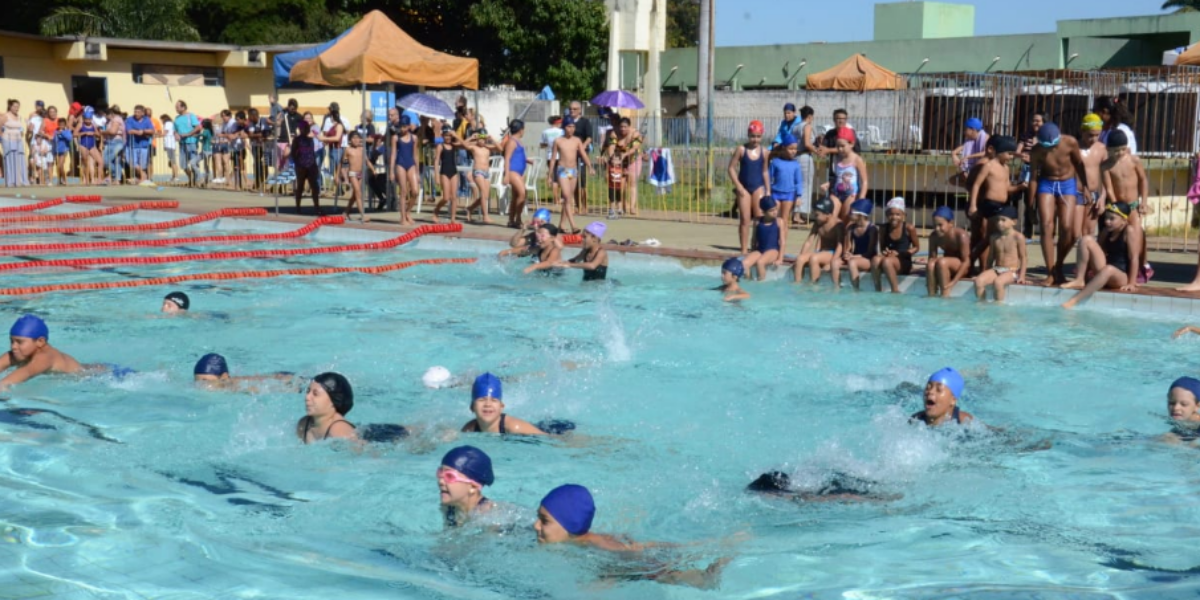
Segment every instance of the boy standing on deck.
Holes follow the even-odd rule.
[[[984,263],[985,270],[975,279],[976,296],[980,301],[985,300],[988,286],[994,286],[994,297],[996,302],[1003,302],[1006,295],[1006,286],[1011,283],[1024,284],[1027,267],[1026,244],[1025,238],[1015,227],[1017,216],[1016,206],[1006,203],[1001,209],[994,222],[996,232],[990,243],[990,263]]]
[[[575,136],[575,120],[569,116],[563,120],[564,135],[555,140],[551,148],[551,157],[550,168],[561,190],[563,203],[559,226],[561,230],[564,220],[570,225],[569,234],[579,233],[573,217],[577,184],[582,180],[578,174],[585,164],[588,171],[592,171],[592,164],[581,139]]]
[[[1080,139],[1081,151],[1085,169],[1081,179],[1085,182],[1090,193],[1088,198],[1078,201],[1074,217],[1074,226],[1077,239],[1085,235],[1094,235],[1101,214],[1108,201],[1101,168],[1109,156],[1104,142],[1099,139],[1103,124],[1101,118],[1094,114],[1088,114],[1083,120]]]
[[[1082,191],[1077,189],[1077,177],[1086,172],[1078,140],[1072,136],[1060,134],[1058,126],[1053,123],[1046,123],[1037,132],[1038,146],[1031,152],[1031,193],[1035,192],[1039,209],[1042,253],[1049,275],[1049,285],[1061,285],[1066,282],[1063,267],[1066,257],[1075,244],[1072,228],[1074,211],[1079,196],[1088,197],[1088,188],[1085,181]],[[1057,253],[1055,249],[1054,232],[1056,224],[1058,228]]]
[[[990,250],[990,238],[995,228],[995,220],[1010,204],[1009,200],[1010,196],[1019,192],[1023,186],[1011,183],[1011,175],[1010,164],[1015,154],[1017,143],[1015,139],[1009,136],[995,136],[992,145],[996,157],[986,162],[974,180],[970,190],[968,216],[971,221],[971,264],[979,259],[980,269],[987,269]]]
[[[0,371],[15,367],[15,370],[0,380],[0,389],[23,382],[45,373],[79,373],[83,368],[74,358],[56,349],[48,343],[48,328],[42,319],[32,315],[24,315],[16,321],[10,330],[10,351],[0,357]]]
[[[556,174],[551,168],[553,161],[557,156],[555,152],[555,141],[566,133],[561,126],[562,122],[562,117],[558,115],[552,115],[548,121],[550,127],[543,131],[540,145],[546,152],[547,174],[547,183],[551,190],[551,197],[555,203],[560,200],[560,190],[558,180]]]
[[[1145,283],[1152,277],[1153,271],[1147,260],[1147,252],[1142,221],[1145,211],[1145,202],[1148,197],[1148,182],[1144,168],[1138,156],[1130,152],[1127,135],[1123,131],[1115,130],[1107,137],[1106,146],[1108,156],[1102,168],[1104,183],[1110,204],[1121,202],[1129,204],[1131,210],[1128,216],[1128,225],[1132,232],[1131,238],[1136,240],[1135,254],[1138,258],[1136,283]]]
[[[953,210],[946,205],[935,210],[934,215],[935,228],[929,239],[929,257],[926,274],[928,295],[932,297],[939,294],[944,298],[949,298],[954,285],[967,275],[970,264],[970,245],[969,234],[960,227],[955,226]],[[939,247],[944,256],[938,257]]]

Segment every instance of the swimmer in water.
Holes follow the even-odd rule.
[[[560,262],[558,266],[564,268],[576,268],[583,269],[583,281],[604,281],[607,275],[608,257],[607,252],[601,244],[607,227],[605,223],[597,221],[586,226],[582,237],[582,251],[568,262]]]
[[[970,423],[974,418],[972,414],[960,410],[957,406],[957,402],[963,395],[965,388],[965,383],[961,374],[956,370],[947,366],[931,375],[924,389],[924,410],[917,412],[910,417],[911,422],[920,422],[932,427],[936,427],[952,421],[958,424]]]
[[[305,397],[306,416],[301,418],[297,424],[296,433],[305,444],[334,438],[354,441],[358,439],[354,425],[344,419],[353,407],[353,390],[348,380],[338,373],[328,372],[314,377],[307,390]]]
[[[207,389],[229,391],[239,390],[241,384],[267,382],[272,380],[296,383],[297,375],[290,373],[278,373],[269,375],[247,376],[231,376],[226,359],[222,355],[211,353],[201,357],[194,367],[194,382],[203,384]],[[245,391],[258,391],[252,388]]]
[[[1190,443],[1195,444],[1200,437],[1200,412],[1198,412],[1198,402],[1200,402],[1200,379],[1184,376],[1172,383],[1167,395],[1167,403],[1168,413],[1173,422],[1172,431],[1162,436],[1163,441],[1171,443]]]
[[[39,375],[50,373],[60,373],[71,374],[83,372],[84,368],[78,361],[50,345],[48,341],[49,332],[47,326],[43,320],[33,315],[25,315],[16,320],[10,330],[10,351],[0,358],[0,372],[15,367],[14,371],[0,379],[0,389],[29,380]]]
[[[878,494],[870,489],[875,483],[860,478],[836,472],[831,479],[819,488],[812,490],[797,490],[793,487],[789,474],[779,471],[771,471],[761,475],[747,486],[746,491],[784,498],[798,502],[853,502],[898,500],[904,496],[897,494]]]
[[[548,435],[544,431],[525,421],[514,417],[510,417],[503,413],[504,408],[502,386],[500,379],[491,373],[485,373],[478,376],[473,384],[470,408],[476,417],[462,427],[461,432],[472,432],[526,435]]]
[[[443,520],[445,528],[460,527],[467,523],[473,516],[488,512],[495,505],[482,494],[482,488],[494,484],[494,477],[490,457],[481,450],[472,446],[460,446],[449,451],[443,458],[437,472],[437,476]]]
[[[539,544],[570,544],[617,553],[639,553],[651,548],[668,547],[668,544],[634,542],[626,538],[592,532],[591,528],[595,513],[594,500],[587,488],[572,483],[555,488],[542,499],[533,526]],[[647,564],[638,564],[638,569],[627,574],[623,572],[619,576],[623,579],[648,580],[669,584],[690,586],[702,589],[710,589],[719,585],[720,572],[729,559],[722,559],[712,563],[706,570],[675,570],[657,561]]]
[[[161,309],[162,313],[172,314],[185,313],[190,309],[190,299],[184,292],[174,291],[164,297]]]
[[[525,275],[538,271],[547,271],[547,274],[561,274],[562,272],[558,265],[562,260],[561,255],[562,245],[558,235],[559,231],[554,225],[547,223],[539,227],[536,231],[538,251],[535,255],[535,263],[524,269]]]
[[[510,240],[510,248],[503,251],[499,254],[500,259],[511,255],[520,256],[526,256],[539,254],[539,243],[537,239],[537,232],[540,227],[552,221],[552,215],[549,209],[539,208],[535,213],[527,229],[519,230]]]
[[[750,294],[740,287],[738,282],[745,272],[744,265],[739,257],[728,258],[723,264],[721,273],[722,285],[713,289],[723,292],[724,296],[723,300],[727,302],[738,301],[750,298]]]

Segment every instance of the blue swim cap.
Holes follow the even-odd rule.
[[[472,389],[472,405],[475,399],[488,397],[503,400],[502,387],[502,383],[500,379],[491,373],[485,373],[478,376],[475,380]]]
[[[92,119],[94,116],[94,110],[92,106],[88,106],[83,109],[83,115],[84,119]]]
[[[765,196],[759,200],[759,205],[760,209],[765,212],[774,208],[778,205],[777,201],[773,197],[769,196]]]
[[[412,124],[411,117],[407,114],[402,114],[399,121],[401,126],[408,126]]]
[[[858,214],[869,217],[873,209],[873,204],[871,200],[865,198],[854,201],[851,205],[851,214]]]
[[[568,115],[563,118],[561,125],[564,128],[568,126],[575,125],[576,123],[575,119],[572,116]]]
[[[194,368],[194,375],[207,375],[220,376],[229,374],[226,358],[216,353],[209,353],[200,358]]]
[[[540,503],[569,534],[577,536],[587,533],[591,527],[595,512],[595,507],[593,499],[590,493],[585,487],[574,484],[567,484],[555,488],[544,497]]]
[[[797,138],[789,132],[781,136],[780,145],[785,146],[793,145],[794,144],[798,144]]]
[[[1059,143],[1061,134],[1057,125],[1053,123],[1046,123],[1042,125],[1037,134],[1037,138],[1040,145],[1046,147],[1051,147],[1055,146]]]
[[[789,102],[785,104],[783,109],[786,111],[790,111],[795,112],[796,108],[794,104],[790,102]]]
[[[931,383],[940,383],[948,387],[956,399],[961,399],[965,388],[964,380],[962,376],[958,371],[951,367],[947,367],[938,371],[931,375],[928,381]]]
[[[450,450],[442,459],[441,465],[455,470],[484,486],[492,485],[494,481],[494,476],[490,457],[483,451],[472,446],[461,446]]]
[[[549,209],[545,208],[541,208],[534,212],[533,218],[543,221],[545,223],[549,223],[552,219],[552,214]]]
[[[1171,385],[1171,389],[1180,388],[1190,392],[1196,397],[1197,401],[1200,401],[1200,380],[1187,376],[1176,379]]]
[[[954,211],[948,206],[940,206],[934,211],[933,215],[935,218],[940,217],[948,221],[953,222],[954,220]]]
[[[968,119],[965,124],[967,128],[979,131],[983,130],[983,125],[982,121],[978,118],[973,117]]]
[[[740,258],[734,257],[726,260],[722,266],[722,271],[726,271],[738,278],[741,278],[744,274],[744,266]]]
[[[16,320],[10,330],[10,336],[15,337],[26,337],[34,339],[43,338],[48,339],[49,332],[47,326],[44,321],[37,316],[26,314]]]

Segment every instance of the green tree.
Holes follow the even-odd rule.
[[[602,89],[608,37],[607,8],[602,0],[480,0],[468,9],[479,45],[473,56],[480,58],[481,78],[490,83],[510,83],[519,89],[536,90],[548,84],[562,98],[586,98]]]
[[[183,41],[196,41],[202,38],[185,13],[185,0],[101,0],[90,6],[59,6],[40,22],[40,30],[43,35],[57,36],[64,35],[80,35],[137,39]]]
[[[322,42],[335,37],[355,23],[357,15],[330,8],[325,0],[256,0],[252,3],[241,0],[188,0],[188,15],[206,41],[242,45],[294,44]]]
[[[699,15],[700,0],[667,0],[667,20],[666,42],[668,48],[684,48],[697,47],[699,43]]]
[[[1200,0],[1166,0],[1161,7],[1162,10],[1176,9],[1176,12],[1191,12],[1200,11]]]

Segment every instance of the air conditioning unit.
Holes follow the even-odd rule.
[[[85,59],[94,60],[103,60],[103,48],[101,44],[97,42],[85,42],[84,47],[84,55]]]
[[[255,66],[265,66],[265,53],[259,50],[249,50],[247,60],[249,64]]]

